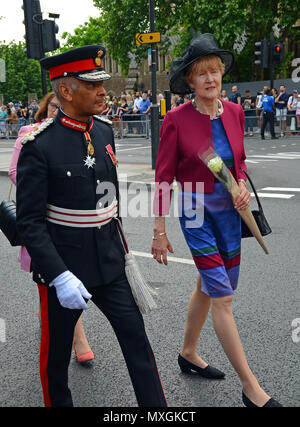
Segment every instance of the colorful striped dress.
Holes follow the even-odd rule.
[[[185,238],[193,257],[196,266],[201,276],[201,288],[204,293],[213,298],[231,295],[237,287],[240,267],[241,232],[241,221],[240,216],[234,207],[230,194],[220,182],[215,182],[213,193],[180,193],[180,223]],[[222,158],[231,171],[233,167],[233,155],[221,119],[211,120],[214,149]],[[194,223],[191,219],[191,210],[195,214]]]

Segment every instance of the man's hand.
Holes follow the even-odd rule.
[[[171,252],[169,253],[174,253],[173,249],[165,233],[161,236],[159,232],[158,234],[154,234],[153,239],[151,251],[153,257],[157,262],[161,264],[163,263],[166,265],[168,264],[167,259],[167,251]]]
[[[49,286],[55,286],[56,290],[57,297],[61,305],[66,308],[73,309],[87,309],[88,307],[84,299],[89,299],[93,296],[88,292],[80,280],[74,275],[70,271],[66,271],[61,274],[52,281]]]

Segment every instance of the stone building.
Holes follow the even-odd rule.
[[[131,60],[128,75],[124,76],[121,71],[121,69],[116,61],[107,52],[103,64],[105,69],[113,78],[105,83],[105,87],[108,95],[114,95],[119,96],[123,92],[129,94],[136,91],[146,91],[151,88],[151,68],[148,63],[147,58],[139,67],[137,64],[133,55],[131,55]],[[167,78],[167,71],[168,73],[167,65],[172,60],[170,56],[160,52],[158,52],[157,77],[157,92],[162,93],[170,88]]]

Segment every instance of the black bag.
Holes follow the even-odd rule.
[[[12,186],[11,186],[8,200],[1,201],[0,210],[0,228],[2,232],[9,241],[12,246],[23,246],[19,235],[17,231],[16,222],[16,203],[10,199],[10,197]]]
[[[252,213],[260,231],[262,236],[265,236],[271,233],[272,233],[272,231],[270,227],[264,214],[263,209],[252,181],[246,171],[242,170],[246,175],[250,183],[256,198],[257,203],[259,210],[252,210]],[[242,219],[241,228],[242,234],[242,238],[253,237],[253,235],[243,220]]]

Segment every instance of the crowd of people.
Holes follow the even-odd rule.
[[[256,133],[262,132],[264,112],[271,113],[271,119],[266,120],[266,127],[269,128],[268,122],[272,121],[273,126],[279,126],[281,136],[288,135],[298,132],[300,136],[300,94],[297,89],[293,90],[292,94],[287,94],[285,85],[281,85],[279,91],[275,88],[270,89],[267,85],[253,96],[250,90],[246,90],[243,97],[239,91],[237,85],[233,85],[231,94],[227,95],[225,88],[220,92],[220,99],[242,105],[245,116],[245,136],[254,136],[254,127],[257,127]],[[114,122],[141,121],[148,121],[150,114],[150,109],[152,102],[152,90],[142,92],[138,91],[129,94],[122,92],[120,96],[106,96],[105,103],[101,114]],[[38,100],[33,100],[29,105],[24,107],[21,101],[15,103],[11,102],[6,105],[0,105],[0,137],[12,137],[17,136],[19,128],[25,125],[29,125],[35,122],[34,117],[39,108]],[[181,96],[174,94],[171,98],[171,109],[175,108],[193,99],[194,94]],[[128,124],[122,127],[123,132],[120,132],[121,127],[116,122],[114,125],[117,135],[128,133]],[[274,107],[268,107],[267,96],[271,96],[274,100]],[[157,103],[160,104],[160,100],[165,98],[162,93],[158,93],[157,98]],[[143,131],[142,127],[138,128]],[[140,124],[145,127],[146,125]]]
[[[14,103],[10,102],[6,105],[0,105],[0,137],[17,137],[20,127],[27,125],[33,124],[35,121],[34,117],[39,108],[38,100],[34,100],[26,106],[24,106],[21,100]]]

